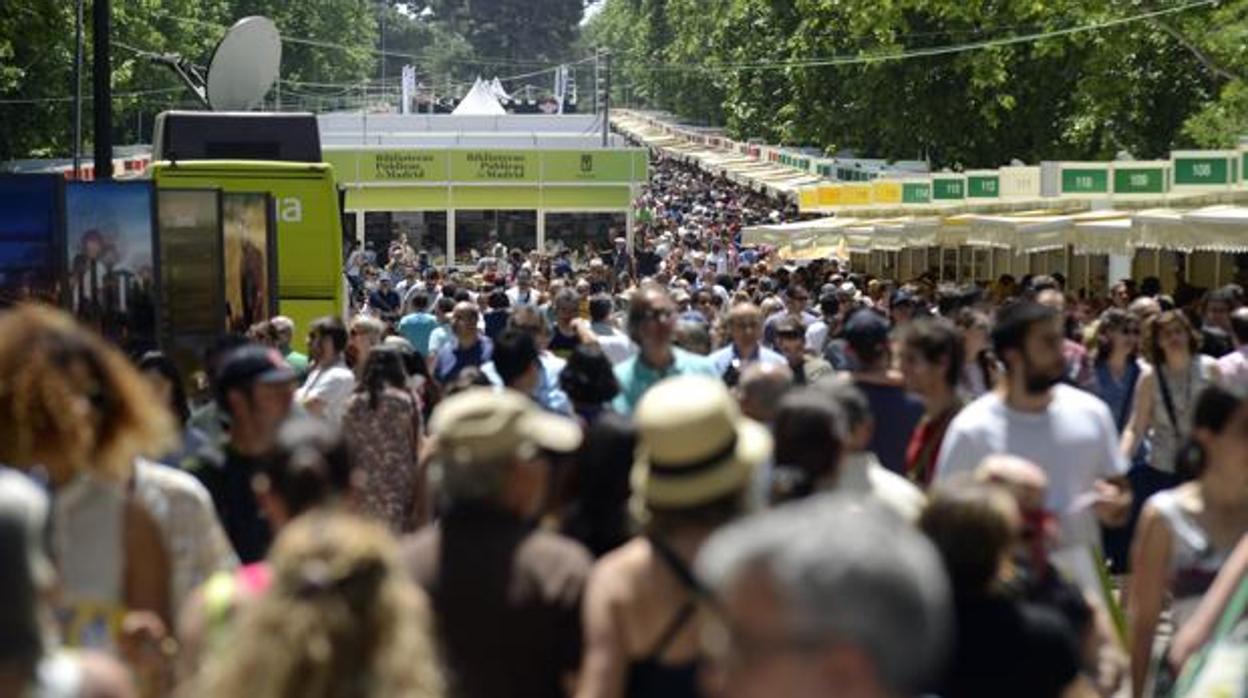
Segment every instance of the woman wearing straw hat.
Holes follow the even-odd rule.
[[[645,533],[602,559],[593,570],[585,596],[586,651],[579,697],[648,696],[698,696],[697,673],[701,661],[696,620],[702,590],[690,571],[690,564],[711,532],[745,512],[747,495],[756,468],[771,456],[772,438],[763,426],[744,417],[721,380],[704,376],[680,376],[660,382],[643,396],[634,416],[640,444],[633,474],[634,500],[639,517],[645,521]]]

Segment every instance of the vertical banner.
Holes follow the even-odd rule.
[[[414,66],[406,65],[402,68],[401,89],[401,114],[407,114],[411,113],[411,104],[415,91],[416,82],[415,70]]]
[[[275,228],[271,199],[267,193],[224,193],[223,199],[224,267],[226,328],[229,332],[243,334],[254,324],[269,318],[274,314],[277,296]]]
[[[156,347],[156,286],[153,241],[153,188],[151,182],[71,182],[66,185],[67,301],[70,310],[81,322],[95,329],[133,355]]]
[[[187,377],[200,366],[201,357],[225,328],[223,267],[222,204],[220,191],[213,189],[161,189],[158,193],[157,207],[161,294],[160,333],[162,346]]]
[[[0,175],[0,308],[19,302],[36,301],[57,304],[60,295],[59,272],[61,265],[59,248],[64,228],[63,188],[65,180],[58,174],[36,175]]]

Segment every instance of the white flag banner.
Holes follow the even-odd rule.
[[[416,72],[414,66],[407,65],[402,68],[401,91],[401,114],[407,114],[411,113],[411,104],[416,88]]]

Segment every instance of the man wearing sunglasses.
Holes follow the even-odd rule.
[[[612,405],[620,414],[631,415],[642,395],[655,383],[671,376],[692,374],[718,377],[711,363],[707,359],[672,346],[677,317],[676,305],[664,287],[652,284],[644,286],[633,295],[628,311],[627,324],[629,335],[639,349],[639,353],[617,365],[615,371],[621,390]]]

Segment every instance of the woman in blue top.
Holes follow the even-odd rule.
[[[1133,413],[1135,398],[1134,392],[1142,369],[1139,358],[1140,327],[1136,318],[1125,310],[1111,307],[1101,315],[1097,323],[1094,346],[1092,347],[1093,367],[1090,383],[1084,387],[1102,399],[1110,410],[1120,434]],[[1127,570],[1129,545],[1140,505],[1136,505],[1131,519],[1126,527],[1119,529],[1103,529],[1103,545],[1112,570],[1118,574]],[[1129,476],[1135,491],[1143,489],[1135,486],[1141,467],[1146,467],[1148,460],[1148,444],[1146,440],[1137,448],[1132,461],[1133,476]]]
[[[1111,308],[1103,313],[1098,321],[1093,352],[1093,369],[1091,383],[1088,388],[1108,405],[1120,433],[1130,418],[1134,401],[1134,390],[1141,371],[1138,359],[1140,328],[1135,318],[1123,309]]]

